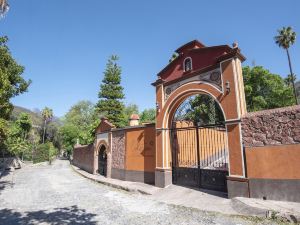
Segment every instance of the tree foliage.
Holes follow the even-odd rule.
[[[70,110],[66,114],[63,120],[63,125],[60,129],[59,133],[61,138],[64,149],[66,149],[68,153],[71,153],[75,144],[76,144],[78,138],[80,144],[89,144],[93,142],[95,137],[95,129],[98,125],[100,121],[100,116],[96,109],[94,104],[89,101],[80,101],[72,106]]]
[[[194,123],[194,125],[199,125],[218,124],[224,122],[224,117],[222,112],[219,106],[213,98],[208,95],[202,94],[197,94],[199,95],[195,95],[188,98],[180,105],[176,111],[174,118],[175,121],[190,121]]]
[[[296,40],[296,32],[294,32],[292,28],[290,26],[288,27],[283,27],[282,29],[278,30],[278,35],[274,37],[276,44],[280,47],[286,50],[289,65],[290,73],[289,75],[293,90],[294,93],[295,103],[298,104],[297,95],[295,84],[296,76],[293,72],[292,67],[289,51],[290,46],[294,44]]]
[[[156,115],[156,109],[152,108],[148,108],[150,109],[145,109],[141,112],[140,117],[140,122],[143,123],[155,123]]]
[[[27,81],[21,76],[24,71],[24,67],[18,64],[12,56],[7,45],[8,39],[7,37],[0,37],[0,95],[0,118],[9,119],[13,106],[10,102],[10,99],[22,93],[27,91],[29,84],[30,86],[31,80]]]
[[[45,107],[42,111],[42,116],[44,121],[43,136],[42,138],[43,142],[44,143],[45,143],[45,139],[47,124],[48,123],[52,120],[53,116],[53,110],[47,107]]]
[[[283,27],[282,29],[278,30],[278,36],[277,34],[274,38],[277,45],[282,48],[287,49],[292,45],[295,43],[296,37],[296,32],[294,32],[290,26],[288,27]]]
[[[28,135],[31,129],[32,125],[32,123],[30,119],[28,114],[24,113],[21,113],[16,121],[13,121],[9,122],[10,126],[9,124],[8,134],[6,138],[5,143],[7,150],[13,155],[21,156],[23,159],[24,153],[29,153],[31,150],[31,146],[32,146],[29,140]]]
[[[124,126],[124,105],[122,101],[124,99],[123,88],[121,85],[121,67],[117,64],[118,58],[117,56],[111,56],[107,63],[105,72],[104,73],[104,78],[100,86],[100,90],[98,94],[99,100],[97,104],[98,111],[102,114],[107,117],[109,121],[115,125],[116,127],[120,127]]]
[[[133,114],[139,114],[139,110],[137,105],[135,104],[129,104],[124,107],[123,116],[123,121],[121,121],[121,127],[128,126],[130,117]]]
[[[280,107],[289,106],[294,104],[294,99],[292,87],[288,86],[282,77],[278,75],[270,73],[269,71],[260,66],[256,66],[252,68],[248,66],[243,68],[243,72],[246,98],[247,108],[249,112]]]
[[[58,154],[58,150],[55,148],[51,142],[47,142],[47,143],[37,145],[34,150],[33,153],[33,163],[37,163],[46,161],[50,161],[48,162],[51,163],[54,157]]]

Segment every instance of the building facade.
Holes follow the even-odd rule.
[[[300,147],[300,106],[255,113],[247,113],[241,64],[245,59],[237,45],[206,46],[195,39],[176,50],[177,55],[157,76],[157,80],[152,84],[156,90],[156,108],[157,112],[155,124],[138,125],[138,115],[133,116],[129,127],[117,129],[104,118],[97,129],[96,141],[90,146],[76,146],[74,150],[74,164],[92,173],[99,173],[105,176],[117,179],[149,183],[163,188],[173,184],[227,192],[230,198],[238,196],[262,198],[279,200],[300,201],[300,177],[299,173]]]

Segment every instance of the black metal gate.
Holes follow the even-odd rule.
[[[170,135],[172,151],[172,167],[173,183],[178,185],[194,187],[226,192],[227,190],[226,176],[228,175],[228,161],[227,136],[225,126],[221,124],[202,126],[189,126],[189,123],[183,121],[180,126],[176,126],[170,130]]]
[[[107,174],[107,157],[106,150],[105,146],[102,145],[99,151],[98,158],[98,173],[101,175],[106,176]]]

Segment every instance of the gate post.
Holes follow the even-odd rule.
[[[241,63],[240,59],[237,57],[228,61],[222,62],[221,65],[223,73],[223,78],[231,83],[231,88],[230,92],[227,97],[231,96],[232,100],[232,109],[227,109],[229,115],[234,111],[236,112],[234,116],[227,116],[226,121],[226,127],[228,140],[229,162],[229,176],[227,177],[227,181],[228,197],[231,198],[239,196],[240,197],[248,197],[248,180],[245,173],[245,164],[243,148],[241,126],[241,117],[247,113],[245,96],[244,91],[244,87]]]
[[[156,87],[156,108],[157,112],[156,117],[156,158],[155,181],[155,186],[162,187],[166,187],[171,184],[172,184],[172,171],[168,162],[167,158],[169,153],[166,146],[169,139],[168,132],[165,127],[163,123],[163,116],[165,116],[161,112],[164,106],[164,100],[163,83],[162,79],[159,78],[155,83]]]

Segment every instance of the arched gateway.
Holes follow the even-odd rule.
[[[236,45],[232,48],[226,45],[207,47],[195,40],[184,45],[176,50],[178,56],[159,73],[157,81],[153,84],[156,88],[157,115],[156,120],[156,161],[155,182],[156,186],[164,187],[172,183],[188,186],[195,186],[210,189],[225,191],[230,184],[226,184],[226,179],[243,179],[245,175],[243,150],[241,140],[241,116],[246,113],[246,109],[241,64],[245,59]]]
[[[101,145],[100,150],[99,148],[98,159],[98,173],[101,175],[106,176],[107,174],[107,154],[105,145]]]

